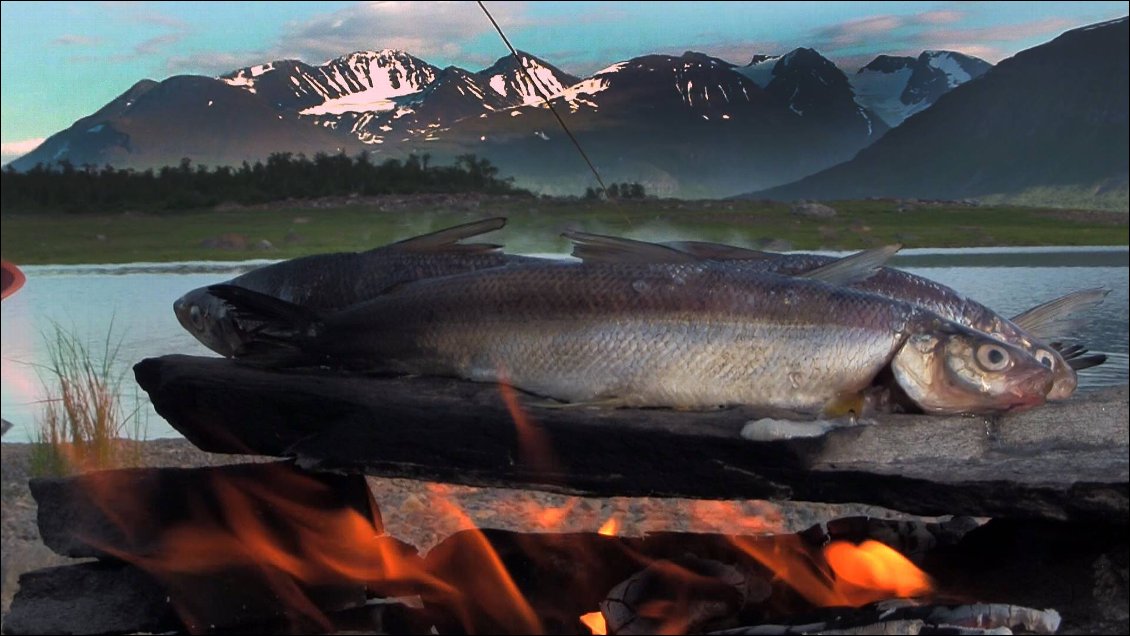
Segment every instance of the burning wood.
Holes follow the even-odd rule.
[[[357,628],[358,621],[402,633],[587,633],[590,627],[616,633],[694,633],[727,628],[762,633],[879,631],[1010,627],[1042,634],[1055,631],[1056,613],[1028,609],[1012,602],[968,603],[969,582],[1002,569],[1000,561],[985,560],[982,550],[1003,554],[1000,545],[1056,545],[1075,528],[1066,524],[1034,532],[1035,522],[981,525],[964,519],[930,522],[836,519],[797,534],[759,535],[668,533],[628,537],[589,532],[532,534],[473,528],[452,534],[423,555],[379,531],[379,516],[367,490],[359,493],[354,479],[302,472],[286,464],[256,464],[189,471],[127,470],[35,483],[43,527],[55,528],[51,544],[70,553],[98,554],[102,562],[27,574],[5,630],[9,633],[100,630],[171,629],[200,632],[233,630],[322,632]],[[62,587],[91,580],[103,580],[93,597],[116,609],[126,599],[138,608],[113,621],[84,621],[81,612],[97,610],[97,603],[70,603]],[[1103,531],[1089,535],[1072,564],[1125,548],[1125,533]],[[162,502],[189,513],[180,517],[158,511],[148,520],[109,531],[112,515],[92,503],[114,502],[116,513],[146,515],[145,506]],[[1047,598],[1028,597],[1030,576],[1009,575],[987,600],[1027,598],[1045,608]],[[69,536],[61,537],[54,516],[70,519]],[[438,505],[443,514],[464,515],[455,504]],[[36,623],[33,615],[50,609],[51,623]],[[172,629],[166,626],[170,604],[177,612]],[[115,584],[144,588],[113,592]],[[1046,569],[1047,576],[1062,577],[1064,570]],[[906,548],[914,556],[915,566],[900,553]]]

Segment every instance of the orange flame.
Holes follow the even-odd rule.
[[[769,538],[731,537],[734,544],[767,567],[778,577],[812,604],[819,606],[860,606],[873,602],[892,598],[924,595],[932,592],[932,584],[928,576],[895,550],[877,541],[867,541],[859,546],[843,541],[832,542],[820,553],[814,554],[796,534]]]
[[[620,538],[627,518],[624,506],[600,515],[586,503],[580,514],[590,532],[603,517],[598,541],[560,535],[522,535],[495,545],[456,500],[471,488],[427,483],[421,508],[443,520],[445,528],[467,531],[438,544],[424,557],[384,534],[377,510],[325,504],[339,500],[331,483],[283,464],[269,464],[263,472],[209,473],[205,497],[189,492],[183,501],[185,524],[161,530],[156,548],[127,534],[125,547],[99,547],[150,572],[164,584],[188,629],[203,631],[210,607],[196,595],[199,576],[238,570],[255,573],[265,590],[286,604],[285,615],[302,631],[333,628],[311,595],[314,586],[358,585],[371,596],[416,596],[467,633],[545,633],[546,627],[580,619],[595,635],[608,631],[600,612],[580,613],[602,599],[612,585],[638,568],[653,567],[667,580],[685,583],[688,590],[708,588],[713,578],[638,551],[638,546]],[[916,596],[930,593],[930,579],[891,548],[872,540],[858,545],[836,541],[821,549],[812,547],[799,536],[729,536],[732,544],[764,565],[808,602],[818,606],[861,605],[886,598]],[[128,532],[137,519],[146,517],[147,495],[137,495],[129,480],[112,473],[90,475],[91,497],[106,503],[106,515]],[[508,567],[518,549],[522,558],[565,582],[577,600],[569,610],[555,615],[545,602],[559,602],[559,592],[523,591]],[[641,600],[636,609],[663,633],[682,633],[691,628],[689,598],[681,591],[672,596]],[[758,520],[750,502],[684,502],[683,508],[708,524],[721,524],[727,515],[742,528],[758,528],[775,520]],[[521,517],[521,524],[544,531],[561,530],[581,500],[574,497],[556,505],[511,506],[505,513]],[[611,563],[618,560],[625,573],[613,579],[607,576]]]
[[[520,403],[517,392],[509,383],[509,377],[504,367],[500,365],[498,371],[500,394],[515,424],[519,447],[519,461],[536,470],[545,473],[561,473],[560,464],[553,450],[552,445],[545,433],[527,413]]]
[[[843,585],[844,593],[854,599],[854,604],[860,605],[887,598],[898,597],[904,598],[925,595],[931,591],[932,585],[928,576],[901,554],[884,544],[873,540],[867,540],[858,546],[842,541],[832,542],[824,548],[825,559]]]
[[[580,620],[591,632],[595,636],[602,636],[607,634],[607,629],[606,622],[601,612],[597,611],[584,614],[580,616]]]
[[[615,516],[611,516],[598,530],[597,533],[605,536],[616,536],[619,532],[620,525],[618,520]]]

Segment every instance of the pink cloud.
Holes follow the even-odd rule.
[[[877,35],[892,31],[904,25],[904,19],[894,15],[879,15],[850,21],[830,27],[824,28],[817,32],[817,37],[831,44],[841,46],[848,46],[865,41]]]
[[[965,29],[955,29],[941,30],[930,33],[930,37],[945,40],[976,42],[995,41],[1009,41],[1020,40],[1035,37],[1053,37],[1072,27],[1077,26],[1077,22],[1066,18],[1048,18],[1040,20],[1024,23]]]
[[[957,22],[964,18],[966,14],[963,12],[952,10],[940,10],[921,13],[911,17],[910,21],[916,24],[925,24],[929,25],[946,24]]]

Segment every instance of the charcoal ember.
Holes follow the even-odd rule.
[[[92,562],[41,569],[20,575],[18,590],[13,599],[10,611],[4,619],[4,634],[100,634],[167,631],[180,628],[164,589],[146,573],[129,565],[118,563]]]
[[[752,596],[760,600],[769,596],[768,582],[751,577],[736,567],[716,561],[687,556],[679,559],[656,561],[611,589],[600,607],[610,634],[694,633],[736,625],[739,613]]]

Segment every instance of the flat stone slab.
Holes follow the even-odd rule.
[[[865,424],[827,430],[823,421],[791,421],[787,413],[731,408],[700,412],[648,409],[548,408],[542,399],[490,384],[439,378],[377,378],[312,371],[264,371],[223,359],[174,355],[144,360],[135,366],[135,376],[161,416],[204,451],[294,457],[302,467],[484,486],[523,488],[585,495],[763,499],[873,504],[916,515],[962,515],[1108,522],[1126,526],[1130,510],[1128,386],[1078,393],[1069,400],[1002,417],[885,415]]]

